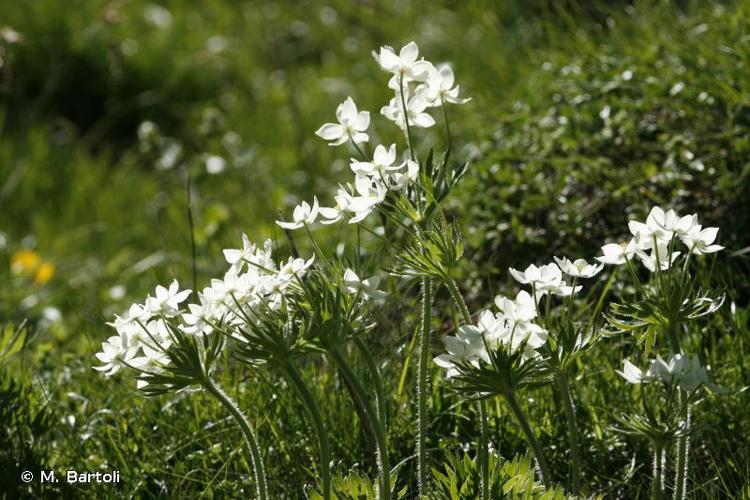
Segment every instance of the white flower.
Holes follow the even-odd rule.
[[[572,262],[568,259],[564,257],[561,259],[557,257],[554,257],[555,260],[562,272],[569,276],[576,278],[591,278],[598,274],[603,268],[603,264],[595,265],[590,264],[584,259],[578,259]]]
[[[550,293],[561,296],[568,296],[581,290],[582,287],[578,286],[574,288],[566,284],[562,278],[562,272],[556,264],[551,263],[538,267],[532,264],[527,267],[523,273],[511,267],[509,270],[513,277],[522,284],[530,284],[534,289],[537,300],[545,294]]]
[[[168,317],[176,315],[179,311],[179,304],[185,301],[192,292],[189,290],[180,291],[177,280],[173,280],[168,289],[160,285],[155,288],[155,297],[149,296],[146,300],[146,307],[152,314],[157,316],[162,314]]]
[[[423,91],[426,99],[431,106],[440,106],[446,102],[456,104],[462,104],[470,101],[470,98],[463,98],[459,97],[460,88],[457,84],[454,88],[454,74],[450,66],[446,65],[442,65],[437,69],[433,69],[429,74],[426,83],[426,87]]]
[[[417,44],[412,41],[400,49],[399,54],[396,54],[394,49],[389,46],[385,46],[381,47],[379,53],[373,51],[373,56],[382,69],[393,74],[394,76],[389,84],[390,88],[398,89],[402,82],[406,83],[410,81],[423,81],[428,77],[432,64],[423,60],[417,60],[419,55],[419,50]]]
[[[169,364],[170,358],[162,351],[157,349],[153,349],[147,346],[143,346],[143,355],[130,360],[129,365],[136,370],[144,373],[144,375],[149,374],[158,374],[163,371],[163,367]],[[144,378],[139,377],[136,385],[139,390],[149,384]]]
[[[330,146],[338,146],[343,144],[350,140],[355,144],[363,143],[368,141],[369,137],[366,132],[369,126],[370,120],[369,112],[365,111],[358,112],[356,105],[351,97],[347,97],[347,99],[337,107],[336,114],[339,123],[327,123],[320,127],[315,133],[320,137],[329,142]]]
[[[400,165],[388,168],[389,174],[387,178],[388,186],[390,189],[398,191],[402,189],[412,182],[417,182],[419,175],[419,164],[412,160],[407,160]]]
[[[623,371],[617,370],[615,371],[622,376],[628,382],[632,384],[640,384],[640,383],[648,380],[641,369],[636,366],[627,359],[625,359],[623,365]]]
[[[384,200],[387,192],[386,186],[377,179],[365,176],[355,176],[355,187],[359,196],[353,197],[349,200],[348,210],[356,215],[349,220],[350,224],[357,223],[365,219],[376,207],[380,203]]]
[[[447,370],[446,377],[451,378],[460,374],[458,364],[468,363],[478,365],[480,358],[486,358],[486,353],[484,345],[483,334],[482,330],[475,326],[469,325],[465,325],[459,328],[456,336],[449,336],[445,338],[446,353],[439,355],[434,358],[434,362],[440,367]]]
[[[348,210],[352,200],[352,196],[344,189],[339,187],[337,194],[334,198],[336,202],[336,205],[332,207],[320,207],[319,210],[320,215],[325,219],[320,222],[325,225],[337,222],[343,219],[344,215]]]
[[[200,304],[189,304],[188,307],[189,312],[183,313],[182,318],[184,325],[182,329],[185,333],[200,337],[213,333],[214,329],[213,322],[215,318],[215,311],[216,307],[203,294],[199,294]]]
[[[380,282],[380,277],[376,276],[361,280],[353,270],[347,268],[344,273],[343,278],[343,283],[346,290],[352,294],[362,294],[368,297],[376,300],[385,298],[387,294],[386,292],[378,290],[377,288]]]
[[[517,295],[515,301],[503,296],[496,296],[495,303],[505,319],[510,322],[512,326],[518,323],[531,321],[536,318],[537,314],[536,304],[529,293],[525,291],[520,291]]]
[[[429,128],[435,124],[434,118],[425,112],[429,103],[421,93],[419,93],[406,100],[406,108],[409,125],[413,127]],[[381,107],[381,114],[398,125],[403,131],[407,131],[404,115],[403,104],[398,94],[396,97],[392,98],[388,106]]]
[[[306,225],[311,226],[316,220],[319,210],[319,204],[316,196],[314,200],[312,207],[305,201],[295,207],[293,213],[293,222],[276,221],[276,224],[282,228],[292,230],[301,228]]]
[[[719,245],[713,244],[717,236],[719,228],[713,227],[702,229],[700,225],[692,227],[690,231],[680,236],[683,242],[693,254],[701,254],[714,253],[724,249],[724,247]]]
[[[669,257],[668,242],[657,242],[657,247],[651,249],[650,254],[638,249],[637,254],[644,266],[651,272],[655,272],[658,264],[660,270],[663,271],[669,269],[681,252],[673,252]]]
[[[136,354],[136,349],[129,346],[126,339],[121,336],[112,336],[107,341],[102,343],[102,351],[94,355],[104,364],[101,366],[92,367],[96,370],[103,372],[105,376],[110,376],[114,374],[127,364]]]
[[[383,179],[387,170],[392,166],[396,159],[396,145],[392,144],[388,149],[382,145],[378,145],[375,149],[372,161],[359,161],[352,159],[350,166],[351,170],[357,175],[372,176],[377,176]]]
[[[283,291],[292,281],[295,277],[300,278],[305,274],[307,269],[313,264],[314,260],[314,256],[307,260],[300,258],[294,258],[290,257],[286,263],[280,267],[276,277],[277,281],[276,289],[279,291]]]
[[[634,239],[618,244],[613,243],[604,245],[602,248],[603,255],[595,258],[601,263],[609,265],[621,265],[632,259],[636,251],[636,243]]]

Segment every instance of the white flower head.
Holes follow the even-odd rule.
[[[284,229],[292,230],[301,228],[307,225],[308,227],[313,225],[317,218],[319,211],[319,205],[317,197],[314,197],[313,205],[311,206],[305,201],[295,207],[293,211],[293,220],[290,222],[280,221],[276,221],[277,225]]]
[[[422,93],[418,93],[406,100],[406,116],[404,113],[404,107],[399,94],[390,101],[388,105],[381,108],[381,114],[395,123],[405,132],[407,131],[406,122],[407,118],[410,127],[429,128],[436,124],[434,118],[424,111],[429,107],[429,103]]]
[[[662,271],[669,269],[677,258],[682,253],[678,251],[669,254],[668,243],[661,241],[663,242],[658,242],[656,247],[651,249],[649,253],[639,249],[636,253],[643,264],[650,272],[655,272],[657,267]]]
[[[432,106],[440,106],[446,103],[459,104],[463,104],[471,100],[470,98],[463,98],[459,97],[460,89],[458,85],[454,86],[455,80],[453,71],[449,65],[445,64],[429,72],[425,86],[423,90],[425,99]]]
[[[173,280],[169,287],[168,289],[160,285],[156,287],[154,297],[149,296],[146,300],[146,308],[154,315],[164,315],[167,317],[172,317],[178,314],[179,310],[179,304],[185,301],[193,291],[187,290],[180,291],[178,280]]]
[[[315,133],[324,140],[329,141],[329,146],[338,146],[350,141],[356,144],[367,142],[370,138],[366,132],[370,123],[370,114],[366,111],[358,111],[357,107],[352,98],[347,96],[347,99],[337,107],[336,114],[338,123],[327,123],[321,126]]]
[[[127,366],[128,362],[134,357],[137,351],[136,349],[128,345],[127,340],[121,336],[112,336],[107,341],[102,343],[102,351],[94,355],[104,364],[102,365],[93,367],[95,370],[100,371],[107,377],[111,376],[118,372],[121,368]]]
[[[615,243],[606,244],[601,248],[603,255],[595,258],[601,263],[609,265],[621,265],[632,259],[635,254],[637,248],[635,240],[633,239],[619,244]]]
[[[417,44],[412,41],[401,48],[398,55],[392,47],[386,46],[381,47],[379,52],[372,51],[373,56],[382,69],[395,75],[389,85],[394,89],[394,79],[396,85],[401,85],[401,82],[420,81],[424,81],[428,76],[432,65],[428,61],[422,60],[418,60],[419,52]]]
[[[590,264],[584,259],[578,259],[572,262],[568,259],[564,257],[562,258],[554,257],[554,259],[563,273],[574,278],[591,278],[597,275],[603,268],[603,264],[596,265],[594,264]]]
[[[361,294],[369,298],[377,300],[383,299],[387,296],[386,292],[377,289],[380,282],[380,277],[374,276],[361,280],[353,270],[347,268],[344,273],[343,278],[343,283],[347,292],[351,294]]]
[[[380,144],[375,148],[372,161],[360,161],[352,159],[350,163],[350,167],[353,172],[358,175],[371,176],[382,178],[386,175],[387,170],[391,168],[396,159],[397,153],[395,143],[388,148]]]
[[[693,227],[687,232],[680,236],[682,241],[685,245],[692,253],[697,255],[713,253],[723,250],[724,247],[713,243],[715,242],[719,228],[713,227],[703,228],[699,225]]]

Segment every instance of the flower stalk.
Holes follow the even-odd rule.
[[[543,484],[547,487],[551,487],[551,476],[548,464],[545,456],[540,445],[535,436],[533,431],[514,394],[511,390],[504,395],[514,415],[518,421],[527,440],[532,449],[535,458],[540,472]]]
[[[319,445],[319,456],[324,500],[329,500],[331,497],[331,480],[330,467],[331,459],[329,442],[326,430],[319,407],[315,399],[305,384],[299,373],[293,365],[285,363],[284,370],[299,396],[307,408],[310,415]]]
[[[570,450],[572,462],[571,466],[572,484],[572,491],[574,495],[579,495],[581,486],[581,458],[579,436],[574,404],[572,400],[566,372],[558,374],[558,387],[565,412],[568,425],[568,434]]]
[[[421,286],[422,303],[420,337],[419,342],[420,347],[419,354],[419,362],[417,380],[417,391],[418,395],[417,410],[417,451],[418,487],[420,497],[427,495],[429,491],[429,474],[428,455],[426,446],[427,404],[429,377],[430,347],[431,321],[432,293],[433,281],[431,277],[423,277]]]
[[[240,427],[244,435],[249,452],[254,474],[256,486],[256,495],[259,500],[268,500],[268,491],[264,465],[261,452],[252,426],[238,406],[209,376],[205,376],[201,381],[202,386],[217,399],[229,412]]]

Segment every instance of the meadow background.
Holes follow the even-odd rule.
[[[336,185],[348,166],[313,133],[347,95],[374,114],[389,99],[384,77],[369,53],[384,44],[398,47],[414,39],[429,60],[451,62],[469,104],[451,110],[457,154],[470,160],[469,173],[445,209],[463,225],[467,251],[459,281],[474,311],[513,286],[506,267],[549,261],[553,255],[594,256],[605,239],[625,234],[627,217],[644,217],[651,205],[670,206],[720,228],[720,243],[728,248],[710,261],[712,275],[727,294],[726,306],[706,324],[693,348],[707,360],[717,381],[739,392],[704,402],[694,417],[700,430],[692,448],[693,472],[688,485],[690,496],[712,498],[750,496],[750,398],[742,388],[750,384],[750,267],[750,5],[745,2],[615,2],[571,0],[565,2],[187,1],[10,0],[0,3],[0,323],[6,336],[24,326],[19,352],[0,354],[0,497],[59,494],[96,498],[143,496],[248,496],[248,466],[241,452],[239,431],[218,406],[202,394],[147,400],[136,394],[132,380],[119,376],[106,381],[91,369],[99,343],[112,333],[104,322],[173,277],[191,287],[192,261],[186,199],[187,171],[191,174],[199,287],[225,269],[220,249],[236,247],[242,231],[256,241],[284,238],[273,223],[279,211]],[[608,497],[647,497],[649,471],[632,465],[649,462],[646,444],[613,431],[614,415],[626,410],[626,388],[614,373],[630,339],[614,338],[578,371],[574,392],[585,404],[584,455],[607,458],[583,464],[589,489]],[[272,494],[298,498],[310,480],[316,450],[297,401],[279,377],[227,363],[220,376],[256,424],[264,445]],[[401,379],[415,353],[409,343],[417,322],[410,306],[383,312],[390,336],[370,339],[383,364],[396,414],[389,439],[396,457],[412,456],[413,388]],[[312,364],[304,373],[314,385],[332,435],[337,475],[361,486],[375,469],[365,434],[338,380]],[[456,409],[457,400],[435,369],[430,446],[436,469],[470,445],[478,427],[470,406]],[[20,470],[91,470],[119,469],[124,482],[117,486],[23,485]],[[491,410],[493,446],[507,459],[525,451],[524,440],[500,405]],[[560,475],[566,472],[554,452],[565,448],[563,424],[532,401],[526,404]],[[454,325],[436,321],[434,349]],[[401,485],[412,481],[414,464],[409,460],[402,469]]]

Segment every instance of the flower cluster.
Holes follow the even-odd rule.
[[[656,359],[650,360],[648,368],[645,372],[628,360],[624,360],[622,371],[616,370],[626,381],[632,384],[638,384],[661,380],[667,384],[675,384],[685,391],[693,392],[703,385],[714,392],[720,392],[720,387],[713,384],[709,381],[707,370],[701,364],[697,357],[689,357],[677,352],[666,361],[657,355]]]
[[[476,325],[465,325],[460,328],[455,336],[448,336],[445,340],[447,352],[434,358],[435,364],[447,370],[446,377],[451,378],[460,373],[460,365],[467,364],[478,366],[480,361],[489,362],[488,350],[494,350],[503,345],[513,351],[524,345],[526,356],[537,356],[536,349],[544,345],[547,339],[547,331],[533,321],[537,316],[537,307],[530,294],[522,290],[513,300],[503,296],[496,297],[495,302],[498,312],[494,313],[488,310],[481,312]]]
[[[125,366],[144,374],[160,374],[170,360],[167,353],[179,335],[202,337],[212,334],[217,327],[232,332],[234,326],[241,325],[256,316],[252,310],[259,307],[279,308],[287,290],[296,279],[303,276],[312,263],[313,259],[290,258],[285,262],[276,263],[272,258],[271,241],[267,240],[262,248],[251,243],[243,233],[243,249],[224,249],[224,256],[230,267],[222,279],[213,279],[210,285],[197,294],[198,302],[181,306],[191,294],[191,290],[181,290],[176,279],[168,288],[157,286],[153,296],[148,296],[143,304],[133,304],[125,315],[116,317],[110,325],[118,332],[102,344],[102,351],[95,356],[104,364],[95,368],[109,377]],[[139,378],[138,387],[142,388],[147,382]],[[243,338],[238,335],[231,335],[239,341]]]
[[[698,216],[694,214],[680,217],[673,209],[665,211],[659,207],[653,207],[648,216],[645,223],[637,221],[629,221],[629,229],[632,235],[631,239],[620,244],[614,243],[607,244],[602,247],[603,256],[597,257],[598,262],[610,265],[622,265],[637,257],[649,271],[655,272],[658,267],[662,271],[670,268],[682,252],[673,250],[675,240],[681,241],[690,253],[698,255],[718,252],[725,247],[714,244],[719,230],[715,227],[703,228],[698,222]]]
[[[355,102],[350,96],[336,110],[337,123],[325,123],[315,133],[334,147],[351,143],[361,155],[360,159],[350,158],[350,168],[354,175],[353,183],[340,185],[334,197],[335,205],[328,207],[320,207],[316,197],[313,203],[303,202],[294,208],[291,221],[276,221],[280,227],[290,230],[312,227],[319,219],[321,224],[332,224],[347,218],[350,224],[359,223],[374,211],[386,198],[389,191],[400,191],[418,178],[419,165],[412,157],[400,159],[395,144],[375,146],[371,157],[366,156],[359,145],[369,142],[370,113],[366,111],[359,111]],[[447,64],[436,68],[431,62],[418,58],[419,52],[416,43],[410,42],[397,53],[390,47],[382,47],[379,52],[372,54],[382,69],[392,74],[388,85],[395,93],[389,104],[381,109],[381,114],[395,123],[406,132],[409,127],[429,128],[435,124],[435,119],[426,111],[430,108],[443,106],[447,103],[461,104],[470,100],[459,97],[459,86],[454,86],[454,73]]]

